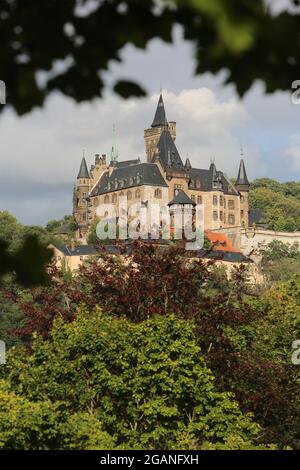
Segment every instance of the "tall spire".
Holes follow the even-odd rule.
[[[82,178],[90,178],[89,172],[87,166],[87,164],[85,158],[84,153],[83,151],[83,155],[79,171],[77,178],[77,179]]]
[[[152,129],[154,127],[159,127],[166,126],[167,122],[167,121],[164,104],[162,94],[161,92],[160,95],[156,111],[153,122],[151,125]]]
[[[235,184],[238,185],[250,186],[249,185],[249,181],[247,177],[245,166],[243,158],[241,158],[239,167],[238,176]],[[243,156],[243,154],[240,155]]]
[[[110,161],[112,162],[116,162],[118,159],[118,151],[117,147],[116,138],[115,125],[113,125],[113,131],[112,142],[112,146],[110,156]]]

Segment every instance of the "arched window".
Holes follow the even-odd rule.
[[[109,203],[109,197],[107,194],[104,198],[104,203],[107,204]]]
[[[113,194],[112,199],[112,203],[116,203],[117,201],[117,195],[115,194]]]
[[[127,193],[127,198],[128,200],[132,200],[132,193],[133,192],[129,191]]]
[[[213,198],[213,205],[217,205],[218,203],[218,199],[216,195],[214,195]]]
[[[139,199],[141,197],[141,193],[139,189],[138,188],[135,192],[135,198]]]
[[[158,187],[156,190],[155,188],[155,193],[154,194],[155,198],[159,198],[157,199],[161,198],[161,191]]]
[[[197,204],[202,204],[202,196],[197,196]]]

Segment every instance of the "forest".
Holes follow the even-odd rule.
[[[212,449],[300,449],[300,407],[299,392],[300,368],[292,362],[292,343],[300,337],[300,255],[297,247],[274,242],[262,252],[260,267],[264,275],[264,281],[256,286],[249,283],[247,265],[236,266],[230,278],[212,259],[208,263],[198,258],[191,262],[181,246],[174,245],[164,252],[138,241],[130,254],[111,256],[103,250],[100,263],[90,260],[75,275],[57,270],[52,262],[48,261],[47,277],[35,285],[27,286],[13,272],[2,275],[0,287],[0,337],[7,347],[6,364],[0,365],[0,449]],[[1,212],[0,217],[0,234],[13,256],[31,235],[39,235],[39,243],[44,246],[55,238],[55,229],[62,223],[72,224],[72,218],[51,222],[44,228],[22,226],[9,213]],[[279,184],[271,189],[272,180],[252,182],[251,201],[263,201],[262,191],[274,191],[281,198],[297,200],[297,184]]]

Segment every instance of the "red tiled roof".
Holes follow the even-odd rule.
[[[206,236],[210,243],[214,245],[213,249],[216,250],[231,252],[239,252],[241,251],[233,247],[231,242],[229,238],[224,234],[222,233],[218,233],[208,230],[205,231],[205,236]]]

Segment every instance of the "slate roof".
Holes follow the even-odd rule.
[[[77,179],[82,178],[90,178],[89,172],[88,170],[86,161],[84,157],[83,156],[81,163],[79,171],[77,178]]]
[[[209,169],[200,169],[192,168],[190,171],[190,176],[189,189],[205,191],[210,191],[219,189],[226,194],[238,195],[240,193],[238,191],[223,172],[216,170],[214,164],[212,164]],[[197,186],[197,179],[199,182],[199,186]],[[213,187],[215,183],[216,187]],[[220,185],[218,188],[218,184]]]
[[[138,158],[139,159],[135,159],[124,161],[117,161],[115,164],[116,168],[119,168],[131,165],[135,165],[140,163],[140,159]]]
[[[159,127],[163,126],[167,124],[167,120],[162,95],[161,93],[160,95],[156,111],[151,127]]]
[[[251,226],[255,223],[257,225],[262,225],[264,221],[264,212],[263,210],[258,208],[259,209],[250,209],[249,212],[248,216],[249,220],[248,219],[249,225],[250,226]]]
[[[184,166],[181,158],[177,148],[173,139],[168,129],[164,129],[162,133],[157,144],[158,153],[158,157],[161,163],[164,168],[171,168],[176,170],[180,170],[184,171]]]
[[[129,189],[129,188],[143,185],[147,185],[164,187],[168,187],[157,165],[153,163],[141,163],[137,164],[132,164],[124,166],[116,166],[113,170],[110,176],[108,171],[104,173],[99,182],[94,189],[91,195],[94,196],[111,192],[115,190]]]
[[[87,256],[92,255],[99,254],[99,252],[96,247],[95,245],[76,245],[76,246],[75,250],[71,250],[70,246],[59,244],[54,244],[56,243],[52,244],[61,252],[66,256]]]
[[[174,205],[184,205],[188,204],[191,205],[195,205],[195,204],[187,194],[182,190],[180,190],[176,196],[168,203],[169,206]]]
[[[247,176],[245,167],[243,158],[242,160],[241,158],[238,174],[238,176],[235,184],[240,185],[249,185],[249,181]]]

